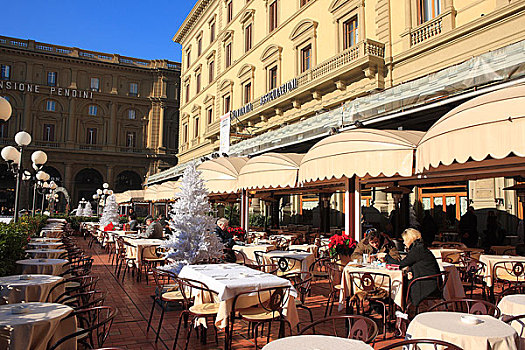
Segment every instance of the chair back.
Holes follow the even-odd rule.
[[[494,282],[514,283],[521,282],[525,282],[525,261],[501,261],[494,264],[493,269],[493,276]]]
[[[473,299],[455,299],[441,302],[429,308],[426,312],[437,311],[460,312],[477,315],[489,315],[494,317],[498,319],[501,313],[497,306],[489,302],[483,300]]]
[[[438,292],[439,296],[435,297],[427,297],[426,300],[435,299],[443,299],[443,292],[449,276],[449,271],[444,271],[437,274],[416,278],[411,280],[408,286],[406,295],[405,304],[406,309],[410,304],[410,293],[412,286],[416,283],[420,281],[424,281],[435,280],[437,284]],[[418,310],[416,305],[416,314]]]
[[[370,318],[360,315],[338,315],[336,316],[330,316],[316,321],[304,327],[299,333],[299,335],[314,334],[328,335],[351,339],[360,340],[366,343],[373,342],[378,333],[378,328],[376,322]],[[321,325],[325,327],[316,327]]]
[[[455,345],[445,341],[440,340],[428,339],[412,339],[410,340],[405,340],[393,343],[384,347],[383,347],[378,350],[391,350],[396,349],[400,350],[411,349],[420,349],[419,345],[435,345],[432,347],[428,347],[430,348],[444,350],[463,350],[463,349]]]
[[[279,316],[279,317],[283,318],[283,309],[288,301],[290,290],[290,286],[285,286],[281,287],[276,287],[257,289],[240,293],[236,295],[233,301],[232,308],[232,314],[234,314],[236,310],[236,306],[240,298],[246,296],[257,296],[257,307],[261,308],[265,311],[272,314],[275,317]]]
[[[517,331],[521,341],[525,338],[525,314],[521,314],[523,315],[509,316],[511,315],[505,315],[502,317],[502,321],[510,325]]]
[[[278,274],[285,274],[289,273],[293,271],[301,270],[302,264],[302,260],[292,257],[271,257],[270,259],[272,263],[276,264],[278,267]]]
[[[281,277],[289,280],[298,293],[300,301],[304,303],[307,295],[310,294],[312,286],[311,284],[313,278],[312,273],[308,272],[299,272],[295,273],[289,273],[281,276]]]
[[[331,291],[333,291],[334,286],[340,283],[341,281],[342,275],[345,265],[340,264],[336,262],[328,261],[327,260],[326,265],[328,273],[328,277],[330,284]]]
[[[379,273],[368,272],[363,271],[363,272],[349,272],[353,294],[360,291],[371,292],[377,290],[378,287],[384,289],[389,293],[386,295],[391,296],[392,284],[390,275]]]

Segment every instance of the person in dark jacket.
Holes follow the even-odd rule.
[[[358,243],[351,256],[351,260],[358,260],[359,262],[363,262],[363,254],[367,254],[369,258],[370,257],[379,253],[388,253],[393,258],[397,260],[401,260],[399,253],[396,248],[395,245],[386,234],[378,232],[376,229],[369,229],[366,233],[366,237]]]
[[[147,227],[145,231],[139,234],[139,238],[154,239],[162,239],[163,237],[163,230],[160,224],[156,221],[154,221],[153,217],[149,216],[145,219]]]
[[[408,250],[407,256],[399,262],[389,255],[385,257],[386,262],[390,264],[399,264],[400,268],[408,269],[408,278],[413,279],[438,274],[440,273],[440,268],[433,253],[425,246],[421,237],[421,233],[415,229],[410,228],[405,230],[402,234],[403,241]],[[435,295],[439,292],[438,285],[436,280],[424,280],[414,283],[408,292],[411,303],[416,306],[427,297]]]
[[[436,236],[438,232],[438,228],[436,223],[429,210],[425,210],[425,214],[422,220],[421,229],[422,238],[424,242],[427,247],[431,246],[434,241]]]
[[[130,215],[128,219],[129,229],[131,231],[137,231],[138,229],[138,222],[134,216]]]
[[[465,214],[460,218],[459,228],[461,236],[461,241],[470,248],[477,246],[478,241],[477,222],[477,218],[474,213],[474,209],[471,205]]]
[[[229,221],[225,218],[221,218],[217,221],[217,225],[215,229],[215,234],[219,237],[226,248],[231,248],[234,246],[235,242],[234,242],[232,234],[226,229],[228,229]]]

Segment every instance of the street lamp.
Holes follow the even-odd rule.
[[[97,203],[97,217],[100,213],[100,208],[102,208],[105,206],[107,197],[114,193],[113,192],[113,191],[109,189],[109,184],[107,183],[103,183],[102,188],[104,189],[97,189],[95,195],[94,193],[93,198]]]
[[[10,104],[5,98],[1,97],[0,98],[0,120],[5,121],[7,121],[10,117],[12,113],[12,108]]]
[[[23,168],[22,159],[24,147],[28,146],[31,142],[31,135],[24,131],[19,131],[15,136],[15,141],[18,146],[18,149],[12,146],[7,146],[2,149],[1,154],[2,157],[8,164],[9,169],[16,175],[16,181],[14,217],[14,222],[18,222],[18,215],[20,191],[21,183],[24,169]],[[0,110],[4,108],[3,106],[4,102],[2,102],[0,106]]]

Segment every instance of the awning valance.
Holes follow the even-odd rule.
[[[278,188],[293,187],[297,186],[297,178],[300,163],[305,154],[287,153],[268,153],[249,159],[242,168],[240,172],[238,184],[239,188],[246,189]]]
[[[237,192],[238,187],[237,182],[240,171],[248,159],[244,157],[222,157],[210,160],[204,162],[197,167],[197,170],[201,172],[201,176],[204,181],[207,188],[210,193],[232,193]]]
[[[314,145],[306,154],[302,160],[299,170],[299,182],[302,183],[336,178],[358,176],[363,177],[367,175],[374,177],[381,176],[392,176],[396,174],[403,176],[410,176],[413,172],[413,165],[414,151],[417,144],[423,135],[423,132],[415,131],[391,130],[382,130],[358,128],[328,137]]]
[[[124,192],[115,194],[117,204],[132,202],[133,201],[140,201],[144,200],[144,190],[129,190]]]
[[[148,186],[149,187],[144,190],[144,200],[147,201],[155,201],[156,199],[156,195],[157,191],[160,186],[160,184],[154,184],[156,185]]]
[[[421,172],[440,165],[449,165],[454,162],[464,163],[471,159],[475,161],[483,160],[490,156],[495,159],[502,159],[512,154],[525,158],[525,86],[521,85],[503,89],[474,98],[455,108],[438,120],[428,131],[421,140],[416,151],[417,171]]]
[[[156,197],[156,200],[175,200],[177,194],[180,190],[179,188],[180,182],[178,181],[169,181],[167,182],[161,183],[157,189],[155,197]]]

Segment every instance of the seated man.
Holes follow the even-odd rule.
[[[129,230],[132,231],[137,231],[138,229],[138,222],[134,214],[130,214],[128,218]]]
[[[394,244],[387,235],[379,232],[375,229],[369,229],[365,238],[358,243],[351,257],[352,260],[357,260],[360,262],[370,262],[368,261],[363,261],[363,254],[367,254],[368,257],[381,253],[389,254],[392,258],[398,261],[401,260],[399,253],[396,248]]]
[[[219,218],[221,219],[217,220],[217,225],[215,229],[215,232],[225,246],[227,248],[231,248],[233,247],[235,243],[232,235],[228,230],[229,221],[225,218]]]
[[[148,216],[145,221],[147,229],[139,234],[139,238],[160,239],[164,238],[163,237],[163,229],[159,223],[155,221],[154,221],[152,216]]]

